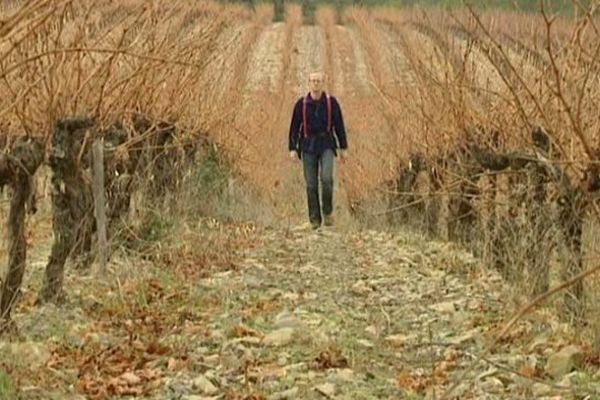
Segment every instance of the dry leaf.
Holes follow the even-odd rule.
[[[343,368],[348,368],[348,362],[346,358],[342,355],[340,350],[332,346],[326,350],[319,353],[315,360],[318,369]]]
[[[153,354],[162,356],[165,355],[171,351],[171,349],[167,346],[161,344],[155,341],[153,342],[152,342],[147,346],[146,351],[149,354]]]
[[[258,382],[261,382],[280,379],[286,376],[286,369],[277,365],[262,365],[248,371],[248,377]]]
[[[406,390],[412,391],[420,394],[423,393],[428,386],[431,385],[431,379],[424,375],[417,373],[410,373],[407,371],[402,371],[396,380],[399,386]]]
[[[529,378],[534,378],[539,376],[539,372],[536,367],[528,366],[526,365],[521,368],[519,372],[522,376]]]
[[[264,335],[260,332],[252,328],[248,327],[244,325],[238,324],[233,327],[233,330],[236,337],[244,337],[248,336],[257,337],[261,337]]]

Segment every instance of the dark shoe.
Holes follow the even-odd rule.
[[[311,228],[314,230],[318,229],[320,227],[320,223],[318,222],[311,222]]]
[[[327,226],[332,226],[334,222],[333,220],[333,216],[331,215],[325,215],[324,218],[324,225]]]

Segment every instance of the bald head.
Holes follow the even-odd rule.
[[[309,89],[313,97],[320,97],[324,87],[325,76],[323,72],[311,72],[308,79]]]

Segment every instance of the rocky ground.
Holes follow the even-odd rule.
[[[0,392],[7,398],[98,399],[133,396],[157,399],[465,399],[598,398],[600,391],[596,369],[597,361],[566,327],[541,309],[521,320],[503,340],[494,344],[494,338],[516,307],[498,276],[483,269],[475,258],[452,245],[426,240],[418,235],[356,229],[345,231],[325,227],[314,232],[299,226],[286,229],[260,229],[253,227],[225,227],[214,221],[203,226],[207,233],[228,232],[253,240],[236,242],[236,262],[215,268],[190,261],[183,267],[182,260],[157,270],[148,263],[124,258],[113,261],[108,276],[69,274],[67,287],[71,297],[63,306],[32,307],[35,287],[44,259],[37,262],[15,319],[20,329],[20,340],[0,342],[0,365],[5,372],[0,378]]]

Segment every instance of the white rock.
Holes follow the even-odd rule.
[[[306,300],[315,300],[319,297],[318,296],[316,293],[312,292],[307,292],[303,294],[303,298]]]
[[[299,328],[303,325],[301,321],[289,312],[285,311],[275,317],[275,321],[274,325],[276,329],[285,328]]]
[[[287,365],[289,361],[289,355],[283,353],[279,355],[277,359],[277,364],[282,367]]]
[[[558,383],[559,386],[566,387],[571,387],[572,385],[572,375],[570,374],[566,374],[568,375],[563,376],[561,380]]]
[[[452,314],[456,312],[457,311],[455,305],[456,304],[452,301],[448,301],[446,302],[442,302],[431,305],[429,308],[435,311],[445,314]]]
[[[272,400],[278,400],[295,399],[297,396],[299,390],[298,387],[293,387],[293,388],[280,392],[273,394],[271,397]]]
[[[282,295],[282,299],[287,300],[293,301],[297,301],[298,300],[300,296],[298,293],[292,292],[287,292]]]
[[[515,368],[519,368],[525,365],[525,361],[526,359],[524,355],[520,354],[515,354],[508,356],[506,359],[506,361],[510,367]]]
[[[192,386],[197,389],[201,391],[202,393],[210,395],[215,393],[218,392],[218,388],[214,386],[214,384],[208,379],[204,376],[200,375],[192,381]]]
[[[570,345],[565,347],[558,352],[550,356],[545,367],[546,372],[555,378],[560,377],[570,372],[581,364],[582,360],[582,351],[578,346]]]
[[[293,341],[295,330],[296,329],[288,327],[286,328],[282,328],[271,332],[264,337],[262,343],[267,346],[275,346],[273,347],[283,346],[288,344]]]
[[[378,331],[376,327],[372,325],[365,327],[365,332],[370,336],[373,338],[377,338],[378,336]]]
[[[579,371],[575,371],[566,375],[562,378],[558,384],[560,386],[569,387],[573,386],[577,382],[581,382],[587,380],[589,381],[589,376],[588,376],[584,373]]]
[[[495,377],[489,377],[482,383],[481,383],[480,387],[487,393],[499,393],[504,391],[504,386],[503,382],[499,379]]]
[[[314,371],[308,371],[308,374],[307,372],[306,376],[309,381],[311,381],[317,378],[320,374]]]
[[[391,345],[395,347],[399,347],[405,345],[409,338],[409,336],[401,334],[396,334],[394,335],[390,335],[385,338],[385,341],[389,343]]]
[[[366,294],[371,292],[371,288],[369,287],[368,286],[366,282],[362,280],[359,280],[352,286],[351,291],[355,294],[359,295]]]
[[[348,368],[343,368],[345,369],[340,369],[336,370],[335,374],[335,378],[343,382],[353,382],[355,379],[354,371],[353,370]]]
[[[323,384],[319,385],[314,388],[317,392],[328,398],[333,398],[336,392],[336,386],[332,383],[328,382]]]
[[[538,398],[542,397],[547,396],[551,393],[551,389],[548,385],[536,382],[532,385],[531,389],[533,397],[534,398]]]

